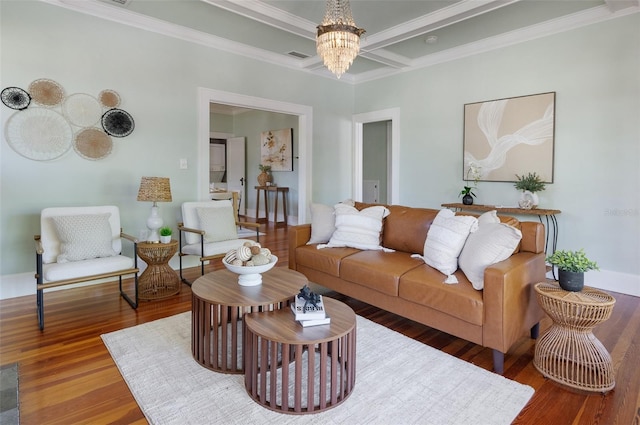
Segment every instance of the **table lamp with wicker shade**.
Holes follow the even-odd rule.
[[[171,202],[172,200],[170,185],[170,179],[163,177],[142,177],[139,190],[137,197],[137,201],[148,201],[153,202],[151,210],[151,214],[147,220],[147,226],[150,231],[147,242],[159,242],[159,236],[158,229],[162,227],[163,221],[158,212],[157,202]]]

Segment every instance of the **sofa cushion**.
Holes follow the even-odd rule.
[[[427,306],[475,325],[483,325],[484,310],[482,292],[476,291],[460,270],[454,274],[460,283],[453,285],[447,285],[442,283],[444,276],[438,271],[428,265],[422,264],[401,276],[399,286],[399,297],[415,303]]]
[[[469,216],[456,216],[454,212],[448,209],[442,209],[438,213],[430,227],[425,240],[423,258],[425,263],[435,268],[444,274],[449,275],[453,274],[458,268],[458,257],[470,232],[477,227],[477,218]]]
[[[343,259],[340,266],[340,277],[344,280],[351,282],[358,283],[369,288],[391,296],[397,296],[400,277],[409,271],[424,263],[420,260],[412,257],[406,253],[400,252],[366,251],[361,251]]]
[[[335,222],[336,229],[327,245],[319,245],[318,248],[331,247],[349,247],[367,250],[375,250],[382,249],[380,242],[383,220],[389,214],[389,210],[385,207],[381,206],[373,206],[360,211],[354,207],[344,204],[335,205],[336,224]]]
[[[480,224],[476,231],[470,234],[460,255],[459,260],[459,266],[473,286],[477,290],[482,290],[484,286],[484,273],[486,268],[491,265],[509,258],[521,241],[522,235],[521,231],[504,223],[488,222]]]
[[[311,231],[311,236],[307,244],[328,243],[335,230],[335,210],[333,206],[323,205],[324,204],[311,203],[310,212],[312,224]]]
[[[384,222],[382,244],[385,248],[411,253],[422,253],[427,234],[430,226],[437,214],[439,210],[392,205],[388,207],[390,213]]]
[[[340,270],[341,262],[344,258],[361,251],[357,249],[348,247],[343,247],[327,249],[322,249],[318,250],[315,245],[304,245],[296,248],[296,264],[324,272],[332,275],[336,277],[340,277]]]

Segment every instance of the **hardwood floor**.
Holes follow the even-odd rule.
[[[118,296],[117,282],[45,293],[45,331],[38,331],[34,295],[0,301],[0,365],[19,362],[20,410],[21,424],[143,424],[147,423],[100,338],[102,334],[187,311],[191,309],[191,289],[183,284],[180,294],[167,299],[141,303],[137,310],[132,310],[126,302]],[[532,365],[534,342],[524,335],[506,356],[504,376],[533,387],[536,393],[514,423],[519,424],[601,424],[640,425],[640,298],[612,293],[617,300],[611,319],[595,328],[595,333],[612,355],[616,377],[616,388],[605,395],[581,393],[560,386],[542,377]],[[488,370],[492,367],[492,351],[332,292],[332,296],[345,302],[361,315],[424,343]],[[287,267],[287,230],[263,226],[266,236],[261,237],[261,243],[279,256],[279,267]],[[192,279],[199,277],[199,268],[188,269],[186,276]],[[550,325],[547,318],[541,325],[542,333]],[[207,272],[222,267],[219,263],[208,267]]]

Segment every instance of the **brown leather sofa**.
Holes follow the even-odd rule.
[[[545,280],[544,227],[538,222],[521,222],[511,217],[500,217],[501,221],[519,228],[523,238],[512,257],[486,268],[484,276],[484,289],[479,291],[474,289],[460,269],[454,273],[460,283],[451,285],[443,283],[446,276],[424,263],[422,259],[410,257],[415,253],[422,254],[428,230],[439,210],[398,206],[387,206],[391,213],[385,218],[382,236],[382,246],[396,251],[361,250],[347,247],[317,249],[316,245],[307,245],[311,234],[311,223],[291,227],[289,231],[289,268],[303,273],[310,281],[372,305],[493,350],[494,371],[502,375],[504,367],[504,355],[516,341],[530,331],[532,339],[537,337],[539,321],[545,316],[536,301],[533,284]],[[356,209],[362,209],[370,205],[356,202]]]

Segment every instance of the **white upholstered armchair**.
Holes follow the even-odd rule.
[[[35,236],[36,248],[36,258],[37,310],[40,329],[44,329],[44,289],[102,279],[118,277],[121,296],[135,309],[138,304],[137,240],[121,231],[119,209],[115,206],[90,206],[88,207],[70,207],[48,208],[41,211],[41,234]],[[122,277],[130,274],[134,279],[135,294],[132,300],[122,289]],[[129,240],[134,246],[133,258],[121,254],[122,246],[122,239]]]
[[[255,229],[256,233],[256,240],[259,241],[259,223],[238,222],[237,209],[230,200],[214,200],[216,201],[186,202],[182,204],[182,218],[183,222],[178,224],[180,247],[180,278],[186,284],[191,285],[191,283],[183,277],[183,264],[182,257],[188,255],[194,255],[199,257],[201,264],[201,274],[204,275],[204,269],[205,261],[221,258],[232,249],[236,249],[251,239],[238,239],[238,226]]]

